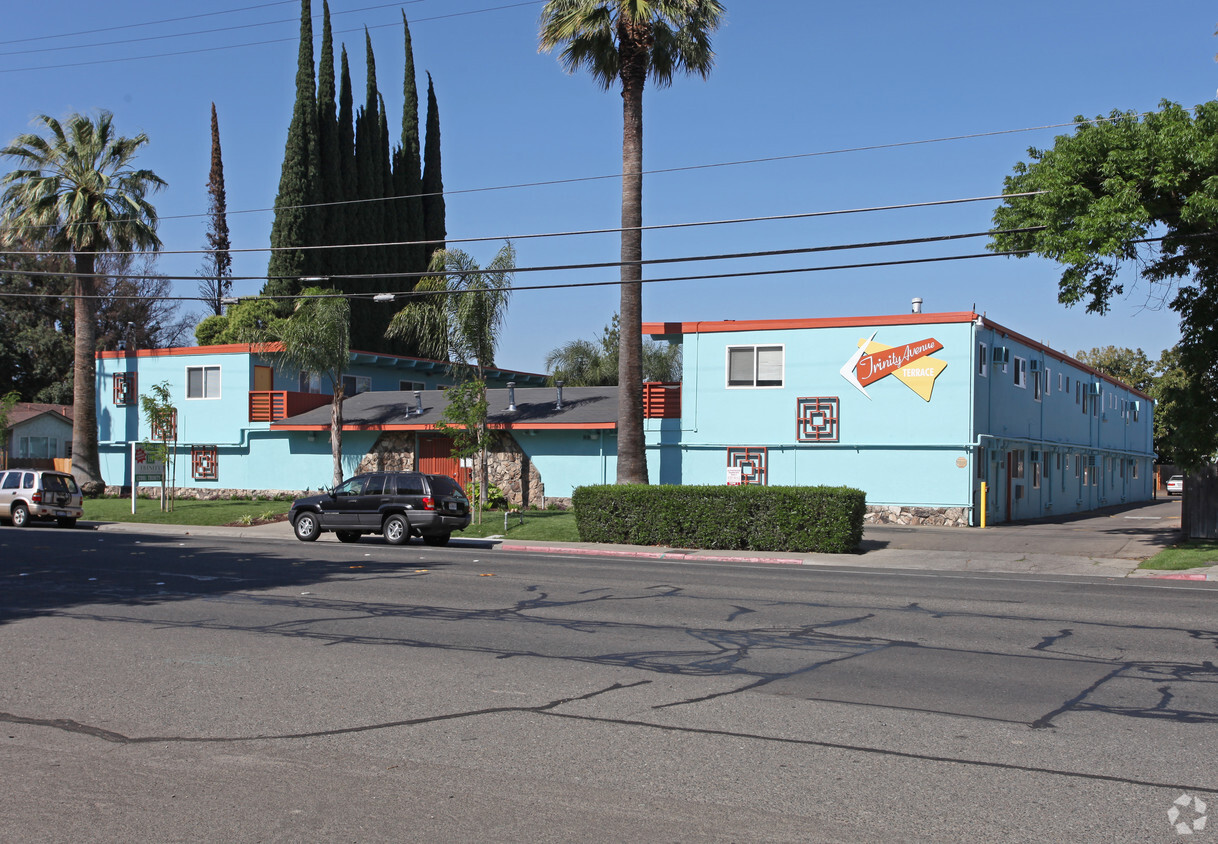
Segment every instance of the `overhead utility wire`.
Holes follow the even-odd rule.
[[[0,69],[0,74],[32,71],[49,70],[134,61],[207,53],[253,46],[261,46],[298,41],[298,37],[286,37],[260,41],[201,48],[137,56],[128,56],[50,65]],[[410,22],[413,24],[473,15],[526,6],[536,5],[538,0],[485,8],[417,18]],[[340,35],[378,29],[401,26],[401,21],[397,22],[337,31],[334,35]]]
[[[651,231],[760,222],[771,222],[894,210],[902,210],[1041,195],[1047,191],[1028,192],[888,205],[739,218],[657,224],[628,229],[642,231]],[[617,228],[594,229],[496,236],[486,236],[414,241],[396,241],[350,244],[330,244],[297,246],[245,248],[224,250],[232,254],[263,253],[281,251],[303,251],[376,248],[428,245],[443,243],[468,243],[509,240],[520,240],[620,233],[627,229]],[[0,254],[36,257],[71,256],[77,253],[69,251],[54,252],[42,251],[4,251]],[[215,250],[201,249],[197,250],[158,250],[154,255],[211,255]],[[141,255],[149,253],[141,251],[98,251],[97,255]]]
[[[512,273],[549,272],[613,268],[627,265],[640,266],[771,257],[896,246],[915,245],[990,236],[994,234],[1014,234],[1044,230],[1045,226],[1032,227],[877,241],[745,252],[645,259],[635,262],[610,261],[575,264],[549,265],[511,268]],[[347,273],[312,277],[286,276],[225,276],[235,281],[261,280],[304,280],[323,281],[389,278],[421,278],[437,276],[464,276],[482,274],[486,269],[369,273],[365,274]],[[99,274],[112,279],[139,279],[153,277],[169,280],[199,280],[202,276],[167,276],[146,273],[142,274],[113,275]],[[61,271],[34,271],[8,270],[9,274],[49,277],[76,277],[76,273]]]
[[[87,49],[178,38],[194,37],[232,31],[287,24],[299,24],[299,17],[246,24],[236,24],[229,26],[203,30],[138,37],[106,42],[93,42],[88,44],[37,48],[25,50],[16,50],[0,53],[0,58],[11,56]],[[332,17],[423,2],[426,0],[403,0],[397,2],[340,11],[332,13]],[[314,18],[322,17],[314,14]]]
[[[1035,254],[1035,249],[1026,249],[947,256],[810,267],[763,270],[643,279],[641,283],[664,283],[686,281],[713,280],[870,268],[912,265],[995,257],[1015,257]],[[620,286],[620,280],[595,282],[568,282],[564,283],[512,286],[511,291],[555,290],[597,287]],[[74,294],[12,293],[0,292],[0,298],[118,299],[129,300],[147,298],[133,295],[81,296]],[[472,288],[459,291],[405,291],[391,294],[395,300],[472,292],[491,292],[485,288]],[[336,293],[316,295],[307,298],[373,299],[386,293]],[[235,297],[241,299],[293,300],[301,297],[292,295],[256,296]],[[205,296],[166,296],[158,298],[171,301],[209,301]],[[1161,242],[1165,237],[1139,239],[1131,242],[1142,244]],[[183,277],[187,280],[197,280],[197,277]]]
[[[1076,126],[1076,121],[1064,123],[924,139],[833,149],[741,160],[645,170],[640,173],[645,176],[774,162],[833,155],[889,149],[961,140],[974,139]],[[333,207],[378,202],[387,202],[436,196],[452,196],[535,187],[547,187],[588,182],[620,179],[623,173],[538,181],[404,195],[343,200],[333,202],[275,206],[247,209],[226,210],[227,215],[266,213],[287,210]],[[158,217],[160,221],[204,218],[211,215],[207,212]],[[1118,118],[1096,117],[1092,122],[1108,122]],[[1135,116],[1144,117],[1150,112],[1144,112]]]
[[[203,18],[284,5],[297,5],[297,0],[277,0],[277,2],[271,2],[225,10],[220,10],[166,19],[130,24],[124,24],[53,35],[36,36],[0,41],[0,45],[38,41],[115,31],[152,26],[168,23],[173,23]]]

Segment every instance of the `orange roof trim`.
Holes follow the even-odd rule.
[[[978,315],[971,311],[965,312],[903,314],[871,316],[794,319],[704,321],[686,322],[644,322],[642,327],[644,335],[661,335],[778,330],[855,327],[868,326],[936,324],[973,322]]]

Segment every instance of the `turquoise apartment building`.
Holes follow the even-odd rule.
[[[971,312],[833,318],[646,323],[644,334],[682,346],[683,371],[680,383],[645,385],[645,425],[650,481],[663,484],[849,485],[866,491],[871,521],[978,526],[984,509],[987,524],[1065,514],[1153,497],[1153,407],[1149,397],[1051,348]],[[178,487],[260,490],[311,490],[331,482],[329,400],[315,375],[286,370],[244,345],[98,353],[98,413],[103,475],[112,486],[131,484],[131,443],[151,440],[137,397],[153,384],[168,382],[178,414]],[[579,485],[613,482],[616,474],[617,388],[546,388],[546,376],[498,369],[490,377],[491,479],[516,505],[566,501]],[[344,472],[404,467],[468,477],[435,427],[446,405],[442,388],[454,380],[448,363],[353,351],[344,389]]]

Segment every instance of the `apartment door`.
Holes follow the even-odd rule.
[[[438,474],[447,475],[454,478],[464,487],[470,481],[470,469],[461,467],[459,458],[452,454],[452,440],[446,436],[426,435],[419,438],[418,461],[418,470],[425,474]]]

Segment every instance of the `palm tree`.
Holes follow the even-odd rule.
[[[302,291],[289,318],[277,322],[262,335],[263,340],[278,341],[281,345],[273,355],[291,368],[324,374],[332,384],[331,421],[331,444],[333,463],[333,487],[343,482],[342,453],[342,437],[344,392],[342,375],[350,363],[350,304],[338,291],[309,288]]]
[[[707,77],[714,61],[709,38],[725,14],[719,0],[547,0],[540,19],[540,49],[548,52],[562,45],[560,60],[567,73],[585,69],[607,91],[620,80],[623,108],[621,251],[621,318],[624,329],[619,360],[618,483],[648,483],[642,413],[641,244],[642,211],[642,95],[647,78],[665,88],[678,70]]]
[[[75,341],[73,379],[73,474],[89,492],[104,484],[100,471],[95,393],[98,276],[95,271],[97,252],[157,251],[161,244],[156,234],[157,213],[146,197],[166,184],[151,171],[131,166],[137,151],[149,140],[143,132],[131,139],[115,134],[110,111],[100,111],[96,120],[75,113],[63,123],[45,114],[34,119],[48,134],[22,134],[0,153],[18,161],[18,168],[3,176],[0,215],[6,241],[23,240],[40,244],[45,250],[73,253],[75,284]]]
[[[473,432],[473,446],[480,455],[479,518],[487,499],[487,438],[486,369],[494,367],[494,356],[510,297],[517,253],[508,241],[486,268],[480,268],[468,254],[456,249],[441,249],[433,253],[429,271],[435,274],[421,280],[409,295],[414,299],[393,318],[386,333],[389,337],[403,339],[416,345],[421,354],[458,364],[457,377],[467,378],[472,371],[474,377],[456,388],[447,408],[460,418],[449,418],[456,426],[440,426],[442,431],[454,427]]]

